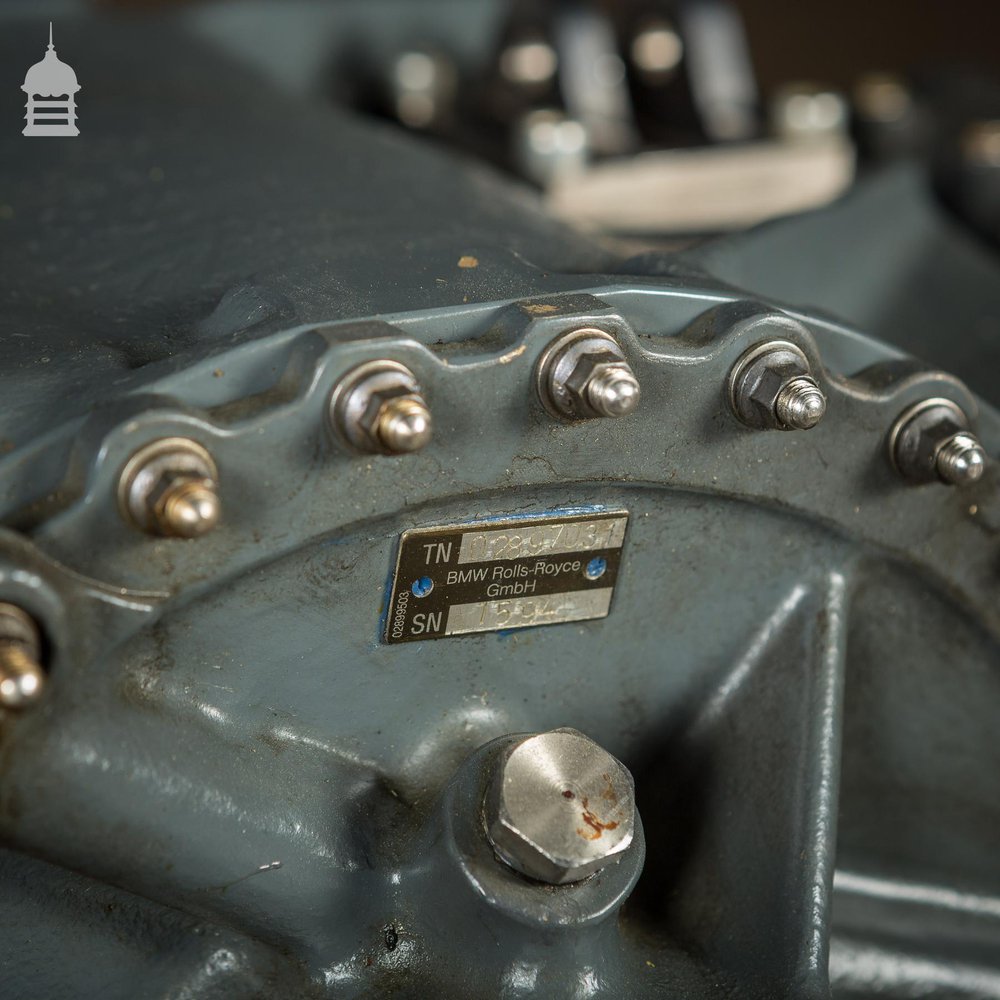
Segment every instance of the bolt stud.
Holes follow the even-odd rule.
[[[948,399],[934,398],[922,401],[910,407],[897,418],[889,437],[889,455],[891,463],[904,478],[913,483],[939,482],[959,487],[969,485],[979,480],[985,471],[987,456],[979,440],[970,429],[968,416],[960,406]]]
[[[386,359],[362,364],[342,378],[334,388],[329,405],[329,419],[337,438],[351,450],[372,454],[401,455],[418,451],[427,446],[432,439],[432,415],[413,372],[401,364]]]
[[[218,474],[216,465],[208,451],[196,442],[185,438],[168,438],[152,442],[133,455],[122,472],[119,482],[119,506],[126,520],[147,533],[168,537],[193,538],[203,535],[215,527],[221,515],[221,504],[218,492]]]
[[[162,521],[167,529],[166,534],[189,538],[202,535],[212,528],[218,521],[221,509],[218,495],[212,487],[203,480],[192,480],[180,477],[165,493],[162,505]]]
[[[19,710],[30,707],[39,700],[45,689],[46,674],[40,662],[41,643],[39,631],[33,619],[17,606],[0,602],[0,708]]]
[[[429,443],[431,436],[431,416],[427,406],[422,399],[411,397],[398,397],[386,403],[379,413],[377,431],[378,438],[388,453],[399,454],[418,451]]]
[[[942,481],[951,485],[963,486],[978,481],[981,477],[985,467],[986,455],[978,440],[971,433],[959,432],[946,440],[937,453],[936,468],[939,477]]]
[[[627,415],[635,409],[638,403],[640,392],[638,381],[632,372],[626,368],[611,366],[593,377],[587,387],[587,397],[591,407],[603,417],[614,418]]]
[[[550,414],[564,419],[619,418],[634,412],[640,402],[641,390],[638,380],[628,363],[620,346],[610,335],[598,329],[583,328],[561,335],[544,351],[538,365],[538,393],[543,405]]]
[[[559,729],[526,737],[502,752],[483,806],[487,835],[501,861],[532,879],[556,885],[579,881],[618,859],[631,844],[635,826],[634,786],[632,776],[624,765],[588,737],[572,729]]]
[[[771,341],[753,347],[742,356],[733,368],[729,378],[729,397],[732,410],[741,422],[756,429],[807,430],[816,426],[826,413],[827,399],[810,371],[808,359],[796,345],[785,341]]]
[[[816,426],[825,414],[826,408],[826,398],[811,375],[792,379],[779,393],[775,405],[775,413],[783,427],[793,430],[806,430]]]

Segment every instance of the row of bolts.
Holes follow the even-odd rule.
[[[135,453],[121,472],[118,490],[119,509],[127,522],[151,535],[185,538],[199,537],[215,527],[221,513],[217,467],[209,451],[191,439],[176,437],[156,440]],[[346,448],[357,453],[399,455],[419,451],[431,441],[432,416],[413,371],[398,362],[386,359],[366,362],[345,375],[334,388],[329,401],[329,421],[334,434]],[[640,400],[640,385],[616,339],[601,329],[584,327],[561,334],[543,352],[537,368],[537,391],[544,408],[556,418],[567,420],[622,418],[635,410]],[[728,393],[731,410],[740,421],[753,428],[799,431],[816,427],[826,412],[826,400],[801,349],[786,340],[767,340],[744,353],[729,374]],[[912,405],[897,418],[889,437],[889,459],[899,474],[913,483],[941,482],[959,487],[977,481],[983,473],[986,456],[963,410],[951,400],[933,398]],[[0,603],[0,707],[13,709],[32,705],[41,697],[45,683],[39,627],[27,613],[13,604]]]

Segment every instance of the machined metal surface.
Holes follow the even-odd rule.
[[[4,255],[0,385],[0,599],[26,612],[45,634],[46,698],[0,719],[0,945],[5,987],[15,994],[127,1000],[186,996],[482,998],[815,998],[996,996],[999,885],[995,831],[1000,826],[998,492],[996,462],[964,490],[912,489],[886,459],[886,440],[899,415],[927,399],[947,399],[972,417],[984,453],[1000,454],[1000,414],[957,376],[989,396],[989,340],[933,333],[974,330],[996,301],[996,266],[916,197],[914,181],[876,179],[829,213],[787,221],[692,254],[651,253],[626,261],[545,219],[526,196],[394,134],[283,96],[181,31],[133,35],[130,19],[79,20],[78,51],[89,53],[88,92],[118,94],[114,115],[91,115],[72,152],[74,184],[62,195],[18,131],[3,146],[5,248],[31,245],[33,253]],[[382,641],[398,537],[409,529],[548,515],[571,508],[629,512],[627,551],[608,616],[541,628],[462,635],[433,645]],[[482,815],[498,759],[525,735],[570,726],[586,733],[633,774],[636,807],[632,846],[588,878],[562,885],[537,883],[496,858]],[[114,504],[121,470],[142,447],[171,436],[199,441],[225,473],[226,518],[194,545],[135,532]],[[328,432],[330,394],[358,366],[383,359],[415,372],[434,407],[434,440],[401,462],[338,447]],[[538,363],[555,339],[582,327],[613,335],[643,389],[643,403],[628,420],[555,420],[536,402]],[[799,348],[830,409],[809,434],[748,434],[732,416],[724,387],[735,364],[755,345],[781,339]],[[157,224],[163,268],[134,253],[136,213]],[[25,33],[15,25],[0,34],[3,61],[14,66]],[[192,116],[174,95],[197,88],[218,98]],[[946,302],[923,293],[939,280],[962,290]],[[51,310],[53,274],[74,280]]]
[[[935,465],[939,478],[944,482],[951,485],[964,486],[978,481],[982,476],[986,461],[986,457],[981,445],[973,434],[966,432],[960,432],[949,436],[941,446],[936,455]]]
[[[501,859],[530,878],[554,885],[579,881],[615,861],[632,843],[635,810],[633,778],[622,764],[593,741],[575,730],[565,729],[531,736],[513,746],[498,762],[494,780],[483,808],[489,838]]]

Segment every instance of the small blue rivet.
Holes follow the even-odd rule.
[[[415,597],[422,598],[430,594],[434,586],[433,580],[429,577],[424,576],[414,581],[411,586],[411,591]]]
[[[584,574],[588,580],[595,580],[601,577],[605,572],[607,568],[607,561],[602,557],[595,557],[588,562],[585,568]]]

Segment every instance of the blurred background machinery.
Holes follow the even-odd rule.
[[[995,7],[725,2],[232,2],[6,3],[0,13],[0,495],[0,994],[14,998],[371,997],[1000,998],[1000,387],[1000,114]],[[23,137],[25,72],[43,53],[51,18],[61,58],[75,70],[78,138]]]

